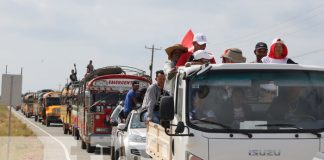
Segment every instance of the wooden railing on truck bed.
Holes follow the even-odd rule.
[[[150,121],[147,127],[147,137],[146,142],[147,144],[146,149],[146,153],[151,156],[154,160],[170,160],[172,159],[171,146],[171,136],[166,135],[165,130],[161,125],[151,122]]]

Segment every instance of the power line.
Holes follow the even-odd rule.
[[[297,21],[297,22],[303,20],[308,20],[313,17],[320,15],[321,15],[322,12],[316,14],[309,17],[307,16],[310,14],[324,6],[324,4],[322,4],[318,6],[307,11],[307,13],[305,13],[302,15],[297,15],[293,17],[286,20],[282,23],[274,25],[271,27],[269,29],[257,32],[254,32],[250,34],[236,38],[235,38],[221,42],[213,43],[216,44],[234,44],[233,41],[235,42],[246,41],[263,35],[264,34],[274,33],[274,32],[283,28],[283,26],[286,30],[287,27],[284,27],[287,25],[291,22],[298,20]]]
[[[293,58],[297,58],[312,54],[319,53],[324,51],[324,48],[323,48],[321,49],[320,49],[308,52],[295,56],[291,57]]]

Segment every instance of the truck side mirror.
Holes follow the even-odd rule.
[[[165,121],[169,121],[173,120],[175,112],[174,114],[174,101],[172,96],[166,96],[161,98],[160,109],[159,113],[160,117],[160,120]]]

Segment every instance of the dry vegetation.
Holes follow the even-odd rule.
[[[8,126],[9,112],[8,108],[4,106],[0,106],[0,159],[7,159],[7,158],[15,160],[39,160],[43,159],[43,145],[34,133],[28,128],[26,124],[23,123],[13,115],[12,114],[11,121],[12,121],[11,126],[11,135],[12,136],[8,137]],[[9,158],[8,156],[7,152],[8,154],[9,152]],[[8,150],[8,146],[10,146],[9,148]]]

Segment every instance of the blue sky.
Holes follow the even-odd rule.
[[[122,0],[118,1],[102,0],[77,0],[73,1],[61,0],[1,0],[0,5],[0,65],[0,71],[4,74],[6,63],[9,68],[9,73],[20,73],[20,67],[24,67],[23,91],[34,91],[44,88],[50,88],[57,89],[65,84],[74,63],[78,66],[78,77],[82,77],[85,72],[85,67],[91,58],[94,62],[95,68],[110,65],[126,65],[146,70],[149,74],[150,51],[144,48],[153,44],[157,47],[165,48],[175,43],[179,43],[189,28],[196,32],[206,33],[208,41],[207,50],[212,52],[220,63],[219,57],[225,49],[234,47],[241,48],[248,61],[254,61],[253,51],[255,44],[259,41],[264,41],[269,45],[274,38],[279,37],[285,40],[289,51],[288,56],[293,58],[296,62],[324,66],[321,58],[324,52],[319,52],[300,57],[296,56],[316,50],[324,49],[323,43],[324,35],[322,29],[324,25],[324,2],[319,0],[308,1],[304,0],[292,0],[278,1],[254,0],[244,1],[240,0],[219,1],[207,0],[203,1],[189,0],[184,1],[156,0]],[[162,68],[164,63],[167,59],[165,51],[161,50],[156,52],[154,59],[154,70]]]

